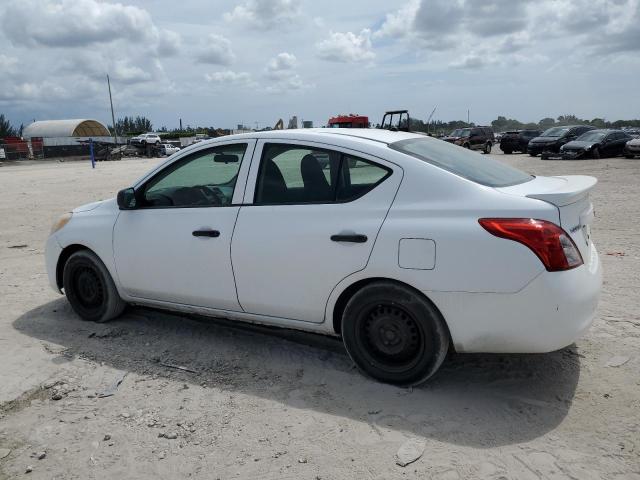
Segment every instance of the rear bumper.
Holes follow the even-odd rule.
[[[600,294],[602,279],[602,271],[597,251],[592,247],[591,258],[578,268],[562,272],[543,272],[519,292],[512,294],[448,292],[425,292],[440,309],[447,322],[456,350],[460,352],[511,353],[543,353],[557,350],[571,344],[587,331],[593,320]]]

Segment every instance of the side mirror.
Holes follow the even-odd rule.
[[[137,208],[137,203],[135,194],[135,190],[132,188],[125,188],[127,189],[120,190],[117,195],[117,202],[120,210],[131,210]]]

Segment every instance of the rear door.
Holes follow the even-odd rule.
[[[402,176],[400,167],[378,158],[332,146],[292,141],[260,140],[256,148],[256,159],[252,163],[245,195],[245,204],[240,210],[232,241],[231,253],[239,300],[244,311],[255,314],[319,323],[323,322],[326,303],[332,290],[342,279],[366,266],[378,232],[397,192]]]

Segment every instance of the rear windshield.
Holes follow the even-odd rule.
[[[504,187],[524,183],[533,179],[531,175],[497,161],[488,156],[480,154],[444,141],[430,138],[418,138],[395,142],[389,145],[390,148],[422,160],[467,179],[482,185],[493,187]]]

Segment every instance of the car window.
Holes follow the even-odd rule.
[[[339,176],[337,196],[337,201],[349,201],[357,198],[367,193],[379,184],[391,174],[391,170],[378,164],[345,154],[342,159],[342,165]]]
[[[326,202],[331,202],[335,200],[336,183],[340,159],[340,153],[322,149],[297,145],[277,144],[265,144],[263,151],[256,189],[255,203],[262,204],[280,204]]]
[[[255,204],[287,204],[326,203],[350,201],[365,194],[386,178],[392,172],[386,168],[365,160],[339,152],[300,145],[274,144],[265,144],[256,186]]]
[[[502,187],[524,183],[534,178],[526,173],[486,156],[479,157],[478,154],[444,141],[430,138],[416,138],[395,142],[388,146],[393,149],[422,160],[479,184],[492,187]]]
[[[199,207],[226,206],[231,204],[237,176],[247,145],[243,143],[221,146],[197,152],[169,166],[149,181],[143,189],[143,206],[150,207]]]

